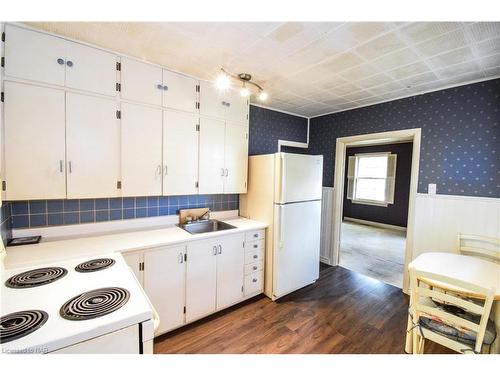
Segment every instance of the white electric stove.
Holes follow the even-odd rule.
[[[154,309],[135,277],[120,254],[113,253],[94,257],[83,258],[32,267],[6,270],[3,274],[0,295],[0,345],[2,353],[152,353],[155,321]]]

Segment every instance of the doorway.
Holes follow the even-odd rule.
[[[417,128],[396,131],[359,135],[347,137],[337,138],[336,142],[334,186],[333,195],[333,205],[331,243],[329,247],[329,259],[331,265],[338,265],[341,258],[341,232],[344,215],[344,189],[347,184],[345,181],[349,172],[346,168],[347,150],[352,147],[357,147],[383,145],[398,143],[411,143],[411,154],[410,181],[408,200],[407,221],[406,234],[404,244],[404,254],[402,287],[404,292],[408,292],[409,277],[408,270],[408,263],[412,260],[413,244],[415,202],[416,198],[420,153],[421,129]],[[396,229],[387,227],[377,229]]]
[[[346,150],[342,224],[341,225],[339,265],[343,267],[397,287],[402,288],[410,185],[410,175],[412,159],[412,142],[403,142],[363,146],[347,146]]]

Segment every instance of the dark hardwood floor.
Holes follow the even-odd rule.
[[[319,280],[315,283],[274,302],[264,296],[257,297],[157,338],[154,347],[155,353],[343,353],[404,353],[404,346],[407,317],[408,297],[399,289],[340,267],[330,267],[322,266]],[[430,342],[426,342],[426,353],[448,353],[447,349]]]

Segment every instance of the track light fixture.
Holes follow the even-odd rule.
[[[247,73],[233,74],[221,67],[221,71],[219,75],[216,80],[216,86],[221,90],[227,90],[231,83],[231,79],[241,82],[242,84],[240,91],[241,96],[246,97],[250,96],[252,93],[247,85],[250,85],[256,88],[257,90],[258,97],[260,101],[267,101],[268,95],[260,85],[252,81],[252,76]]]

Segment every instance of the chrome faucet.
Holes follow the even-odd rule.
[[[199,216],[198,216],[197,220],[209,220],[210,218],[210,214],[211,210],[209,208],[208,210],[204,212],[204,213]]]

